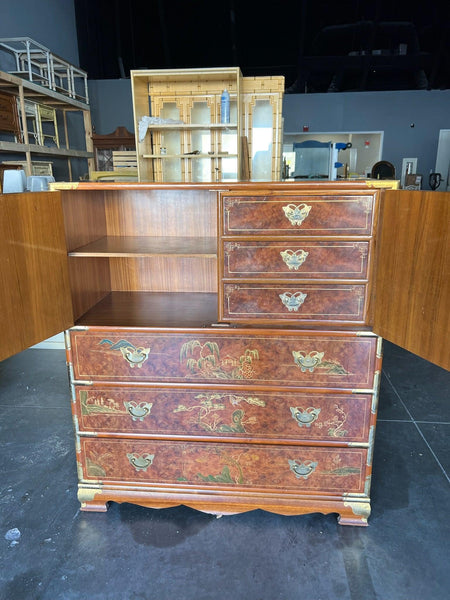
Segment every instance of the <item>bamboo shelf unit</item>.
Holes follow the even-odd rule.
[[[227,182],[251,179],[268,180],[279,180],[282,130],[282,96],[284,88],[284,77],[243,77],[239,67],[228,68],[168,70],[137,70],[131,72],[139,182]],[[222,123],[220,109],[222,92],[226,89],[230,95],[230,122]]]

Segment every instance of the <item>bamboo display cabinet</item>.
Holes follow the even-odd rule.
[[[131,73],[139,180],[161,182],[207,182],[234,181],[250,179],[280,180],[280,169],[282,134],[282,99],[284,88],[284,77],[243,77],[238,66],[229,68],[168,70],[136,70]],[[222,92],[226,89],[230,95],[230,121],[225,123],[221,120],[220,102]],[[146,121],[150,116],[160,122]]]

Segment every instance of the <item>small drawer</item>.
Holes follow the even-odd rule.
[[[220,319],[227,321],[246,321],[259,320],[309,322],[319,323],[324,322],[364,323],[365,317],[365,285],[311,284],[268,284],[256,283],[237,283],[223,284],[223,314]]]
[[[328,448],[301,446],[276,446],[252,444],[215,443],[139,440],[119,440],[80,438],[82,475],[84,481],[125,482],[155,486],[192,486],[205,489],[212,488],[310,493],[342,493],[343,488],[348,493],[364,493],[367,458],[367,448]]]
[[[369,243],[365,241],[358,242],[338,241],[309,241],[305,243],[272,241],[243,241],[237,240],[223,242],[223,278],[251,278],[266,279],[271,278],[296,279],[300,278],[317,279],[321,278],[338,279],[367,279]]]
[[[150,330],[93,328],[85,330],[70,330],[74,380],[177,384],[214,384],[241,383],[272,386],[289,385],[312,387],[333,387],[341,389],[373,389],[377,337],[369,335],[362,336],[345,332],[324,335],[320,332],[302,332],[286,329],[281,333],[276,330],[240,329],[199,329],[185,334],[166,330],[154,331]]]
[[[286,195],[274,196],[223,196],[222,202],[223,235],[282,235],[286,236],[361,235],[371,235],[374,195],[342,195],[334,194],[329,196]]]
[[[342,395],[284,392],[227,390],[210,388],[190,390],[182,389],[138,389],[131,387],[100,387],[76,386],[75,391],[76,400],[75,411],[79,431],[116,436],[131,434],[157,437],[202,438],[231,438],[245,441],[259,439],[268,442],[287,441],[291,442],[324,440],[335,443],[364,442],[368,440],[371,410],[371,395],[365,394]]]

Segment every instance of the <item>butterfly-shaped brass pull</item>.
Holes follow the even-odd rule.
[[[285,250],[280,252],[281,257],[290,270],[298,270],[300,266],[304,263],[309,253],[303,250],[304,249],[299,249],[295,251],[290,249]]]
[[[294,293],[286,292],[279,294],[279,296],[284,306],[291,312],[297,312],[300,307],[303,303],[307,296],[308,295],[299,291]]]
[[[288,219],[292,225],[301,225],[311,210],[311,206],[307,205],[303,203],[299,205],[290,204],[282,207],[285,215]]]

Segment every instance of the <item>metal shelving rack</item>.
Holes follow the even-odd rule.
[[[9,73],[27,79],[31,82],[39,84],[49,89],[85,103],[89,104],[87,77],[87,73],[56,55],[44,46],[28,37],[20,37],[16,38],[0,38],[0,48],[14,56],[16,66],[16,70]]]

